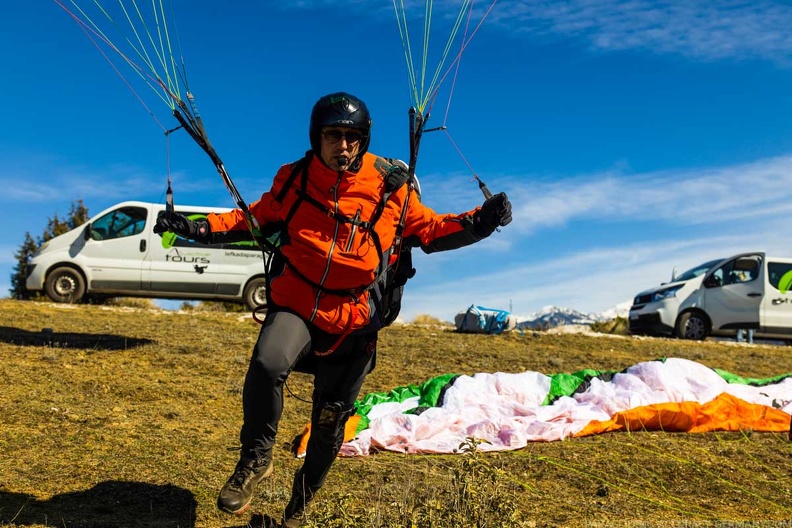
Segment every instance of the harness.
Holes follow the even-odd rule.
[[[300,279],[323,293],[349,297],[352,310],[352,314],[336,344],[325,352],[314,352],[318,355],[330,355],[351,331],[351,327],[358,314],[357,306],[359,297],[368,291],[373,302],[379,322],[380,328],[390,325],[398,314],[403,286],[416,272],[411,266],[410,248],[402,243],[406,219],[406,215],[413,189],[413,180],[409,181],[406,196],[395,232],[394,241],[387,251],[383,251],[380,239],[375,227],[382,215],[389,199],[399,188],[386,189],[379,201],[370,219],[366,221],[360,217],[360,209],[355,215],[350,217],[328,207],[308,194],[308,170],[312,157],[310,150],[306,156],[294,163],[292,170],[282,187],[273,200],[281,204],[300,176],[299,186],[295,191],[297,197],[282,222],[277,222],[280,231],[275,242],[267,243],[289,269]],[[348,289],[336,289],[328,288],[308,278],[293,265],[280,249],[284,242],[283,238],[287,232],[289,223],[304,202],[320,210],[323,214],[339,223],[347,224],[370,233],[379,259],[375,277],[371,283]],[[267,288],[269,292],[269,274],[267,274]],[[381,167],[375,167],[381,171]]]

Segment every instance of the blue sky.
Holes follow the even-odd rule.
[[[443,132],[426,133],[417,166],[426,204],[439,212],[460,212],[483,201],[467,162],[493,191],[507,191],[514,208],[514,222],[486,241],[459,251],[416,257],[417,276],[408,284],[402,317],[429,314],[448,320],[471,304],[510,309],[519,316],[552,304],[590,312],[604,311],[669,278],[673,266],[682,270],[713,258],[756,249],[788,257],[792,167],[792,7],[781,2],[703,1],[501,0],[495,6],[463,54],[455,84],[453,71],[444,81],[427,126],[444,126],[466,159],[462,159]],[[9,219],[0,236],[0,290],[7,294],[16,251],[28,231],[38,237],[52,214],[66,215],[73,200],[82,198],[92,215],[121,200],[163,201],[169,170],[177,203],[226,207],[234,205],[209,159],[184,132],[171,135],[168,143],[161,129],[68,15],[52,1],[13,2],[3,10],[9,22],[0,36],[4,66],[0,136],[2,207]],[[374,119],[371,152],[391,157],[407,158],[407,112],[411,104],[407,68],[392,3],[384,0],[329,1],[173,0],[173,9],[190,84],[209,135],[243,197],[250,203],[268,188],[279,165],[299,158],[308,147],[307,129],[310,107],[319,96],[342,89],[365,99]],[[431,45],[443,45],[460,2],[434,1]],[[143,85],[135,88],[165,127],[177,126],[168,108]],[[424,2],[417,2],[418,10],[406,13],[415,54],[419,47]],[[491,2],[475,3],[474,23]],[[129,81],[136,81],[131,69],[115,60]],[[440,62],[430,47],[430,72]]]

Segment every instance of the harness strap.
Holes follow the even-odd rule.
[[[377,269],[377,274],[372,286],[380,282],[382,276],[386,275],[383,292],[388,281],[387,273],[391,268],[395,269],[401,249],[401,235],[403,231],[406,218],[406,213],[409,203],[410,196],[413,186],[412,179],[408,180],[407,195],[401,213],[399,222],[391,248],[387,259],[383,259],[384,255],[380,241],[377,233],[372,228],[371,235],[380,259],[380,262]],[[372,216],[371,222],[372,226],[377,222],[383,213],[388,200],[393,192],[398,191],[398,187],[384,193]],[[382,311],[382,295],[375,291],[378,310]]]
[[[398,268],[398,264],[401,254],[401,249],[403,241],[402,235],[404,231],[406,220],[406,215],[413,188],[412,182],[410,182],[405,200],[405,202],[401,212],[400,219],[396,229],[393,245],[395,249],[394,254],[396,255],[396,259],[388,269],[393,269],[394,271]]]
[[[330,218],[334,219],[339,222],[351,224],[367,230],[371,230],[373,226],[372,222],[363,221],[356,217],[348,217],[342,214],[337,213],[306,193],[301,190],[297,191],[299,198],[309,203],[317,208]]]
[[[308,171],[309,162],[304,163],[301,167],[299,160],[295,165],[295,167],[276,198],[276,200],[281,201],[292,185],[298,172],[302,172],[301,183],[301,189],[303,193],[298,193],[298,198],[293,204],[286,216],[284,220],[285,229],[287,229],[289,223],[302,201],[302,195],[304,195],[307,187]],[[303,160],[308,160],[309,153]]]
[[[361,286],[354,288],[339,290],[341,289],[334,289],[328,288],[311,280],[302,273],[281,253],[283,260],[286,264],[301,280],[323,292],[343,296],[348,296],[351,298],[356,299],[368,289],[368,286]]]
[[[301,170],[306,171],[313,155],[311,151],[308,151],[305,156],[292,165],[292,171],[275,199],[279,203],[283,201],[288,191],[291,187],[297,175]]]

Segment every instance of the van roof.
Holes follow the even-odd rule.
[[[96,215],[91,215],[95,217],[114,209],[121,207],[133,206],[149,208],[155,208],[165,209],[165,203],[157,203],[131,200],[117,203],[106,208]],[[175,210],[187,210],[197,212],[217,212],[219,213],[229,211],[233,209],[229,207],[186,205],[176,203],[175,206]]]

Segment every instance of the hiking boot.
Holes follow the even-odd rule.
[[[263,479],[273,475],[273,463],[271,453],[267,453],[267,456],[256,458],[242,457],[238,462],[233,473],[220,491],[217,501],[218,508],[227,513],[238,514],[243,512],[249,507],[256,485]]]
[[[282,521],[281,528],[300,528],[302,525],[302,521],[306,520],[306,514],[310,498],[307,502],[303,497],[298,497],[293,494],[284,512]]]

